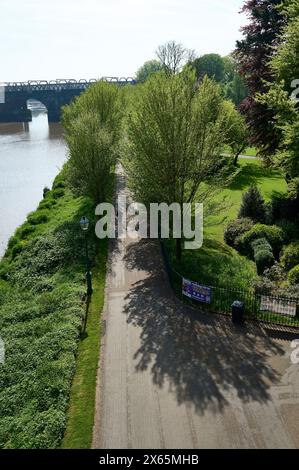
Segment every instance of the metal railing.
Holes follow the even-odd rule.
[[[174,269],[172,265],[166,247],[161,240],[161,246],[166,269],[169,277],[170,283],[176,295],[183,301],[203,311],[207,311],[211,313],[218,313],[226,315],[231,315],[232,309],[232,304],[236,301],[240,301],[244,303],[245,307],[245,319],[258,321],[283,326],[299,328],[299,298],[293,297],[285,297],[270,295],[267,293],[257,293],[252,289],[236,289],[227,287],[213,286],[204,283],[203,280],[193,280],[195,285],[208,291],[209,293],[209,302],[202,302],[184,295],[183,290],[183,281],[186,281],[183,276]]]

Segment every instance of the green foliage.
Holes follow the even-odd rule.
[[[36,233],[27,233],[31,226],[27,222],[17,232],[20,237],[30,235],[26,243],[20,242],[18,236],[13,237],[6,256],[0,263],[0,309],[0,333],[5,343],[6,353],[6,362],[0,368],[0,448],[54,448],[59,446],[64,433],[70,388],[75,370],[75,357],[85,309],[81,299],[85,290],[83,281],[84,263],[84,245],[78,221],[83,213],[92,219],[92,207],[89,201],[70,198],[69,190],[49,212],[46,223],[33,227]],[[90,257],[94,257],[96,239],[92,236],[89,241],[90,249]],[[30,216],[36,221],[42,211],[38,210]]]
[[[238,239],[245,233],[247,232],[253,227],[254,223],[251,219],[247,218],[242,218],[230,222],[227,227],[224,233],[224,239],[226,243],[227,244],[232,247],[236,248],[238,243]]]
[[[284,3],[282,10],[286,17],[287,21],[280,38],[280,43],[270,63],[271,72],[274,80],[270,86],[267,94],[259,97],[259,101],[270,109],[275,116],[275,122],[276,129],[280,131],[281,137],[278,149],[273,159],[273,163],[284,170],[287,179],[290,184],[293,179],[299,178],[299,144],[298,140],[299,124],[299,112],[298,101],[292,99],[292,92],[297,95],[293,97],[298,99],[298,84],[296,81],[293,86],[293,81],[299,79],[299,33],[298,0],[291,0]],[[290,186],[291,197],[294,197],[294,185]],[[298,184],[295,184],[295,197],[298,197]],[[297,88],[296,94],[295,87]]]
[[[143,83],[153,74],[158,72],[162,70],[162,66],[160,62],[157,60],[152,60],[145,62],[142,67],[139,68],[136,74],[136,81],[139,83]]]
[[[283,252],[281,258],[281,262],[285,269],[288,271],[295,267],[297,265],[299,265],[299,242],[294,242],[284,247]]]
[[[59,187],[56,187],[52,192],[52,196],[54,199],[58,199],[64,196],[65,192],[63,188]]]
[[[251,256],[252,250],[252,242],[258,239],[264,238],[268,241],[277,257],[283,245],[284,239],[284,234],[282,229],[276,226],[269,226],[261,224],[256,224],[247,232],[241,237],[240,242],[243,252]]]
[[[234,158],[234,163],[236,166],[238,159],[239,155],[248,147],[249,143],[249,130],[244,117],[238,112],[236,110],[233,104],[228,103],[227,106],[231,108],[230,116],[229,120],[230,124],[228,131],[226,144],[229,145],[232,150]]]
[[[137,199],[146,203],[155,202],[181,203],[193,200],[200,185],[214,173],[213,183],[220,186],[226,182],[218,165],[221,158],[221,153],[230,125],[231,110],[221,96],[219,87],[206,77],[199,88],[195,88],[195,74],[186,68],[181,74],[168,76],[159,74],[149,79],[139,91],[136,101],[135,109],[128,121],[128,133],[129,141],[124,163],[128,174],[129,184]]]
[[[259,222],[264,223],[266,218],[266,213],[264,200],[260,192],[256,186],[251,186],[247,192],[243,196],[242,202],[239,213],[239,218],[251,218],[255,222]]]
[[[298,285],[299,283],[299,265],[297,265],[289,272],[288,279],[290,284],[293,285]]]
[[[42,224],[48,221],[49,216],[49,212],[45,210],[37,210],[37,211],[28,216],[28,223],[32,225],[37,225]]]
[[[254,254],[254,259],[257,267],[257,271],[260,276],[265,270],[266,269],[273,265],[275,259],[273,254],[270,250],[262,248],[263,247],[259,247],[255,249]]]
[[[119,140],[121,135],[122,115],[120,92],[117,86],[103,82],[99,82],[90,88],[76,99],[72,104],[64,108],[62,121],[65,131],[65,136],[69,150],[69,158],[65,173],[69,184],[77,194],[88,196],[98,204],[105,199],[110,183],[110,173],[115,164],[119,148]],[[54,188],[53,193],[59,190]]]
[[[222,82],[224,78],[224,73],[225,69],[224,64],[222,57],[218,54],[211,53],[213,54],[207,54],[202,56],[198,58],[193,61],[192,66],[196,73],[196,78],[202,79],[206,74],[210,78],[218,82]]]

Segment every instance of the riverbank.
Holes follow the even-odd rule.
[[[4,342],[6,356],[4,365],[0,366],[0,411],[1,415],[0,430],[0,448],[60,448],[66,426],[81,422],[85,434],[83,443],[76,438],[76,447],[84,447],[92,431],[95,385],[100,336],[100,317],[103,299],[107,249],[107,242],[96,239],[92,223],[89,232],[89,250],[95,276],[94,289],[91,306],[86,319],[85,286],[85,259],[83,235],[80,229],[79,220],[83,214],[93,220],[94,214],[93,204],[86,198],[74,196],[66,186],[62,173],[55,179],[52,190],[48,192],[36,211],[30,214],[25,222],[10,240],[4,259],[0,263],[0,335]],[[74,435],[71,426],[66,434],[70,443]]]

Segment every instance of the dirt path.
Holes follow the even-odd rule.
[[[99,370],[93,448],[170,448],[286,448],[299,447],[299,435],[297,427],[299,420],[299,366],[291,365],[289,357],[291,336],[280,340],[278,331],[274,338],[257,326],[248,326],[241,330],[232,326],[230,320],[217,315],[201,314],[181,305],[173,296],[164,273],[159,246],[155,241],[132,241],[128,239],[111,243],[106,292],[106,305],[104,314],[105,332],[102,339],[101,362]],[[125,191],[125,178],[118,173],[117,182],[117,193]]]

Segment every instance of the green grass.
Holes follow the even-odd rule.
[[[251,156],[255,157],[257,154],[257,149],[254,147],[247,147],[242,153],[242,155],[247,156]],[[225,149],[225,153],[231,154],[231,148],[228,146],[226,146]]]
[[[210,285],[247,289],[250,284],[257,276],[255,264],[247,258],[242,256],[224,243],[223,238],[225,228],[229,221],[237,218],[243,194],[251,184],[256,184],[267,202],[273,195],[287,192],[287,185],[281,174],[268,168],[264,168],[259,160],[239,159],[239,172],[231,185],[216,195],[213,202],[224,205],[224,209],[216,215],[204,214],[204,243],[202,249],[191,251],[184,251],[182,260],[179,264],[175,262],[175,268],[185,277]]]
[[[91,447],[94,416],[96,385],[96,378],[99,358],[101,326],[100,322],[101,314],[104,302],[104,292],[107,254],[107,241],[101,241],[96,258],[96,266],[93,271],[93,293],[86,320],[86,325],[78,351],[76,365],[76,372],[72,386],[69,408],[67,418],[67,427],[62,444],[62,448],[69,449],[87,449]]]

